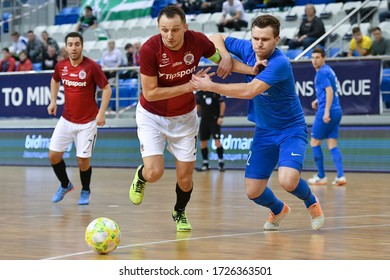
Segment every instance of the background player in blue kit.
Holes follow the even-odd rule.
[[[193,76],[191,81],[196,89],[209,91],[232,97],[248,99],[248,119],[256,124],[254,139],[247,160],[245,175],[245,184],[247,196],[256,203],[270,209],[271,213],[263,226],[264,230],[277,230],[283,218],[291,212],[289,206],[277,198],[268,186],[268,180],[277,165],[279,184],[287,191],[302,200],[308,210],[313,229],[320,229],[324,223],[324,215],[318,200],[312,193],[306,181],[300,178],[303,163],[307,144],[307,129],[301,104],[295,90],[295,83],[291,65],[288,58],[276,47],[280,40],[280,22],[272,15],[263,15],[256,18],[252,24],[252,34],[251,41],[238,39],[220,34],[213,34],[210,38],[221,52],[229,52],[239,57],[245,63],[254,67],[262,66],[264,69],[256,76],[247,75],[247,83],[233,83],[227,84],[213,82],[209,75]]]
[[[335,179],[332,183],[334,185],[341,186],[347,183],[344,173],[341,153],[337,145],[338,132],[342,115],[342,111],[337,94],[337,78],[331,67],[325,63],[325,51],[319,48],[312,51],[312,64],[316,71],[317,71],[314,82],[317,99],[312,102],[312,107],[318,110],[313,124],[310,143],[313,153],[314,160],[318,170],[318,174],[308,180],[309,184],[322,185],[327,185],[327,177],[325,176],[324,161],[321,146],[322,139],[327,139],[327,146],[331,153],[333,161],[337,171],[337,175]]]

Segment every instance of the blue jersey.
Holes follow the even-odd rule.
[[[267,91],[260,93],[248,102],[248,119],[256,124],[256,128],[267,130],[283,129],[299,125],[306,125],[303,110],[299,99],[295,89],[295,80],[293,74],[291,65],[288,59],[280,50],[276,49],[268,59],[268,63],[264,70],[256,76],[246,75],[247,82],[251,81],[255,78],[267,83],[270,87]],[[241,59],[246,65],[254,66],[256,62],[256,58],[250,41],[237,39],[232,37],[227,37],[225,41],[225,45],[228,51],[232,53]]]
[[[318,110],[317,115],[321,117],[323,116],[326,104],[326,88],[330,86],[332,87],[334,93],[333,98],[332,104],[330,110],[341,110],[341,108],[337,94],[337,78],[332,68],[329,65],[325,64],[317,71],[314,81],[315,88],[318,101]]]

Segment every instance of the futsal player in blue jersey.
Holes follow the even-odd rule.
[[[278,230],[281,222],[290,212],[290,207],[275,196],[271,188],[267,186],[269,178],[277,165],[278,169],[278,177],[280,185],[287,191],[302,200],[308,210],[313,229],[320,229],[324,223],[324,215],[318,200],[313,194],[306,181],[300,177],[306,149],[308,133],[301,104],[295,90],[295,83],[291,65],[288,58],[276,47],[280,40],[280,22],[272,15],[263,15],[256,18],[252,24],[252,34],[251,41],[238,39],[220,34],[214,34],[210,38],[221,52],[228,52],[237,56],[248,65],[264,68],[257,76],[247,76],[247,83],[216,83],[211,80],[210,75],[192,76],[192,84],[196,89],[214,92],[224,95],[248,100],[248,119],[256,124],[254,137],[246,165],[245,176],[245,185],[247,197],[259,205],[269,208],[271,212],[263,227],[266,230]]]
[[[341,153],[337,145],[338,134],[340,123],[342,116],[342,111],[337,94],[337,78],[331,67],[325,63],[325,51],[322,49],[315,49],[312,53],[312,64],[316,71],[317,71],[314,82],[317,99],[312,102],[312,107],[317,110],[316,116],[313,124],[310,143],[315,163],[317,168],[318,174],[308,180],[309,184],[320,185],[327,185],[327,177],[325,176],[324,161],[321,146],[322,140],[327,139],[327,146],[331,153],[333,161],[337,171],[337,175],[335,179],[331,184],[341,186],[347,183],[344,173]]]

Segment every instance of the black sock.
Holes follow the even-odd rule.
[[[219,147],[216,149],[218,157],[220,160],[223,160],[223,147],[221,147],[223,146]]]
[[[146,182],[146,181],[142,174],[142,171],[144,167],[144,165],[142,165],[142,166],[138,171],[138,178],[144,182]]]
[[[85,171],[81,171],[80,169],[80,178],[82,185],[82,190],[84,190],[90,192],[90,184],[92,172],[92,167],[91,167]]]
[[[184,211],[186,206],[190,199],[193,188],[188,192],[186,192],[182,191],[177,182],[176,186],[176,190],[177,198],[176,205],[174,206],[174,210],[178,212],[180,212]]]
[[[61,183],[61,186],[64,188],[68,187],[70,182],[66,172],[66,166],[64,160],[62,159],[59,163],[52,165],[52,167],[56,176]]]
[[[207,161],[208,159],[208,148],[206,147],[207,148],[202,148],[201,151],[203,161]]]

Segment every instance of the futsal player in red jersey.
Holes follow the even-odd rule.
[[[89,204],[90,196],[90,185],[92,170],[90,162],[97,135],[97,126],[105,126],[105,112],[108,106],[111,95],[111,88],[107,79],[100,66],[92,60],[82,55],[83,47],[83,36],[75,31],[66,35],[65,40],[66,45],[65,47],[69,57],[57,63],[51,81],[51,101],[47,109],[50,115],[56,115],[57,111],[57,98],[61,80],[64,88],[65,101],[63,113],[55,127],[51,140],[49,148],[49,159],[55,174],[60,182],[60,185],[51,202],[56,203],[62,200],[66,193],[70,192],[74,188],[67,175],[65,163],[62,156],[70,144],[74,141],[76,149],[77,160],[80,171],[80,176],[82,187],[78,204],[83,205]],[[98,107],[95,96],[97,86],[103,91],[101,104],[99,109]]]
[[[160,33],[152,37],[142,45],[140,56],[140,71],[143,91],[136,112],[137,130],[143,162],[137,169],[129,193],[130,201],[137,206],[142,202],[146,183],[154,183],[162,177],[164,170],[164,150],[167,142],[167,149],[175,158],[177,183],[176,184],[176,202],[172,214],[173,219],[176,223],[176,231],[190,231],[192,227],[188,220],[185,210],[193,189],[192,177],[196,159],[196,148],[199,123],[197,115],[194,89],[190,83],[191,78],[195,71],[202,56],[214,62],[219,64],[217,74],[224,79],[232,71],[246,73],[252,73],[255,69],[230,58],[229,54],[220,54],[213,44],[204,34],[187,29],[185,13],[178,7],[171,5],[162,9],[159,14],[157,20]]]

